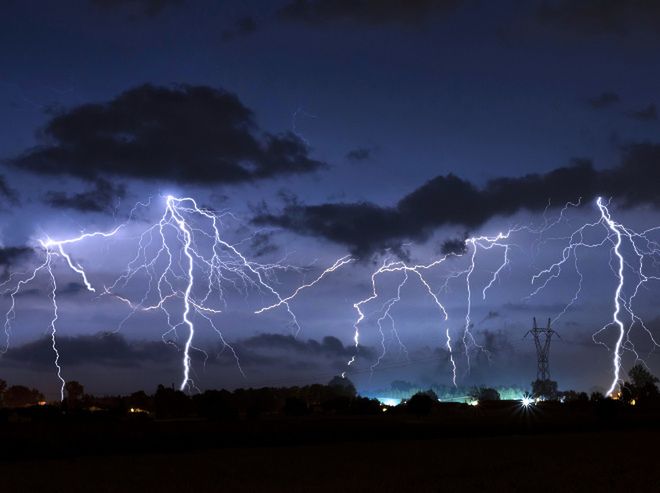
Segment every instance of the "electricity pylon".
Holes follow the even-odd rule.
[[[533,321],[533,328],[526,333],[525,337],[531,333],[533,335],[537,354],[537,380],[544,381],[550,380],[549,361],[549,353],[552,336],[555,335],[559,336],[551,327],[551,319],[548,319],[548,323],[547,328],[541,328],[537,326],[536,318],[534,316]]]

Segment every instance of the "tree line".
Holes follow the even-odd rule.
[[[385,407],[376,399],[359,396],[350,379],[335,376],[328,384],[317,384],[295,387],[270,387],[229,390],[209,390],[191,396],[173,387],[158,386],[154,394],[138,391],[126,396],[94,396],[86,393],[82,384],[76,381],[70,381],[65,384],[63,401],[58,404],[47,404],[41,391],[20,385],[8,386],[6,382],[0,379],[0,408],[13,409],[36,407],[46,407],[69,413],[82,412],[99,412],[112,415],[153,416],[160,418],[177,418],[196,417],[210,419],[237,419],[242,417],[253,418],[270,415],[303,416],[313,414],[351,414],[355,415],[380,414],[385,410],[423,415],[442,409],[446,410],[450,404],[442,403],[433,389],[419,390],[394,408]],[[550,401],[599,403],[614,400],[634,406],[660,406],[660,392],[657,385],[659,381],[643,364],[636,364],[628,373],[628,380],[621,383],[619,392],[608,398],[596,392],[589,395],[583,392],[557,390],[557,383],[553,381],[532,381],[532,391],[528,397]],[[467,398],[474,404],[498,401],[502,398],[497,389],[486,387],[474,387],[468,393]],[[403,388],[403,382],[394,382],[392,387]],[[462,408],[466,404],[452,404]]]

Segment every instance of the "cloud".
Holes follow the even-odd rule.
[[[502,308],[507,312],[530,313],[534,314],[537,313],[558,313],[562,311],[566,308],[566,304],[558,303],[547,304],[539,303],[528,303],[524,302],[514,303],[510,302],[502,305]],[[579,310],[585,309],[583,306],[574,305],[572,309]]]
[[[14,246],[8,247],[0,248],[0,267],[10,267],[19,261],[23,260],[31,256],[34,252],[32,248],[24,246]]]
[[[121,334],[104,332],[92,335],[58,336],[57,343],[61,364],[67,366],[91,365],[130,368],[151,365],[167,365],[177,362],[179,351],[174,344],[167,344],[160,341],[129,341]],[[304,341],[289,335],[271,334],[266,333],[233,342],[232,346],[239,357],[244,368],[252,366],[265,366],[283,369],[306,367],[335,366],[343,365],[354,353],[353,346],[345,346],[334,336],[326,336],[320,342],[312,339]],[[2,361],[10,365],[31,365],[36,367],[51,368],[53,364],[52,340],[47,336],[20,346],[10,347],[3,356]],[[220,345],[216,353],[220,356],[213,358],[213,351],[205,364],[236,365],[233,356]],[[372,358],[373,352],[369,347],[362,347],[360,351],[361,358]],[[204,357],[196,351],[190,354],[194,360],[201,363]]]
[[[486,329],[478,333],[483,342],[481,344],[486,351],[496,354],[501,353],[510,353],[514,351],[514,348],[511,342],[508,334],[501,330],[494,331]]]
[[[644,30],[651,32],[657,31],[657,27],[660,22],[660,3],[654,0],[561,0],[552,2],[545,2],[538,8],[537,17],[540,22],[548,26],[561,30],[589,36],[615,34],[624,36]]]
[[[206,86],[192,86],[160,87],[147,84],[124,92],[110,102],[86,104],[58,114],[48,122],[42,132],[46,141],[8,162],[16,167],[43,175],[68,175],[91,181],[120,177],[211,185],[243,183],[286,175],[308,173],[322,168],[324,164],[309,157],[307,145],[291,132],[277,135],[261,132],[254,120],[253,113],[233,94]]]
[[[459,255],[466,253],[467,247],[465,242],[466,238],[456,238],[450,239],[444,241],[441,246],[441,253],[444,255],[454,254]]]
[[[69,282],[64,286],[58,288],[57,294],[58,296],[75,295],[81,292],[86,291],[87,288],[82,284],[77,282]]]
[[[17,191],[10,187],[6,180],[4,176],[0,175],[0,197],[14,204],[18,202],[18,196]]]
[[[636,120],[649,122],[650,121],[658,121],[658,115],[656,107],[654,104],[651,104],[646,107],[639,110],[634,110],[627,113],[628,116]]]
[[[102,333],[94,335],[62,336],[57,337],[57,343],[61,364],[74,366],[86,364],[91,364],[105,366],[128,367],[141,366],[147,363],[170,363],[175,356],[172,347],[160,341],[141,341],[129,343],[122,335],[113,333]],[[9,348],[2,358],[9,364],[32,365],[39,367],[53,367],[53,355],[52,342],[48,336],[20,346]]]
[[[325,368],[330,368],[337,372],[344,369],[347,361],[357,353],[353,345],[344,346],[340,340],[333,336],[326,336],[320,341],[312,339],[302,340],[290,335],[286,335],[271,333],[264,333],[252,337],[237,341],[231,345],[238,355],[244,368],[252,366],[270,367],[282,370],[302,369],[309,370]],[[375,361],[375,350],[367,346],[360,346],[359,351],[359,357],[367,361]],[[233,358],[225,358],[220,362],[234,364]]]
[[[401,217],[396,209],[384,208],[374,204],[364,202],[360,203],[332,203],[317,205],[287,205],[281,213],[262,213],[253,219],[256,224],[267,224],[279,226],[303,235],[323,237],[337,243],[347,245],[357,254],[366,254],[378,249],[393,248],[400,245],[400,240],[408,234],[407,228],[401,221]]]
[[[165,9],[171,6],[177,6],[182,4],[184,0],[91,0],[92,4],[105,10],[119,10],[127,12],[133,15],[137,15],[149,17],[155,17]]]
[[[116,185],[103,178],[100,178],[94,181],[94,188],[80,193],[69,194],[59,191],[51,191],[46,194],[44,202],[56,208],[65,208],[77,210],[83,212],[107,212],[111,211],[113,207],[117,205],[117,201],[121,199],[125,196],[125,187],[121,185]]]
[[[587,102],[592,108],[597,109],[601,109],[610,107],[614,105],[620,101],[619,95],[613,92],[604,92],[599,95],[595,97],[588,99]]]
[[[278,251],[278,246],[272,241],[273,233],[271,232],[258,232],[251,238],[250,245],[254,256],[258,258]]]
[[[348,21],[360,24],[372,25],[393,24],[403,24],[407,25],[419,23],[434,15],[444,15],[452,13],[463,2],[459,0],[292,0],[278,11],[278,16],[283,20],[301,22],[316,25]]]
[[[569,166],[559,168],[544,174],[531,174],[520,177],[492,179],[482,188],[452,174],[435,177],[404,197],[394,207],[385,207],[366,202],[350,203],[330,203],[317,205],[287,204],[280,213],[264,211],[253,218],[256,224],[276,225],[300,234],[319,237],[348,246],[355,255],[362,256],[386,249],[397,249],[406,241],[425,241],[436,228],[449,225],[460,225],[472,230],[494,217],[511,215],[521,210],[540,211],[545,209],[549,200],[557,206],[581,198],[591,200],[599,195],[616,198],[618,207],[631,207],[644,204],[660,207],[660,195],[657,185],[660,180],[660,143],[639,143],[626,146],[622,149],[621,164],[614,168],[597,171],[589,160],[576,160]]]
[[[257,24],[253,17],[244,17],[237,20],[232,28],[224,30],[221,35],[224,42],[230,41],[243,36],[247,36],[255,32],[257,28]]]
[[[291,335],[286,335],[271,333],[263,333],[239,342],[240,347],[247,349],[265,349],[272,350],[276,349],[290,351],[300,354],[305,354],[313,356],[329,356],[345,358],[349,358],[354,354],[355,348],[352,346],[344,346],[342,342],[337,338],[333,336],[325,336],[321,342],[311,339],[305,341],[298,339]]]
[[[359,148],[350,151],[346,154],[346,158],[350,161],[354,162],[358,162],[365,161],[371,159],[372,155],[372,149],[366,148]]]
[[[501,316],[501,314],[497,311],[491,310],[478,322],[477,326],[487,321],[502,317]]]

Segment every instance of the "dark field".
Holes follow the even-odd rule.
[[[276,447],[235,448],[186,453],[186,442],[179,443],[183,453],[104,456],[9,463],[0,466],[4,492],[25,491],[84,492],[128,491],[189,492],[234,491],[330,492],[481,491],[658,491],[660,487],[656,450],[660,439],[660,431],[636,431],[557,435],[478,437],[423,440],[407,440]]]
[[[315,419],[288,419],[218,423],[199,421],[46,423],[6,423],[0,430],[2,443],[1,491],[105,492],[116,491],[170,492],[252,491],[315,492],[518,491],[660,491],[657,450],[660,443],[660,429],[654,422],[628,423],[624,426],[601,422],[551,419],[542,415],[533,416],[518,414],[511,418],[480,416],[455,418],[439,417],[416,418],[390,417]]]

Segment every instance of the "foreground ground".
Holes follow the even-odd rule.
[[[117,491],[192,492],[198,493],[222,491],[261,492],[367,492],[514,491],[660,491],[660,477],[657,473],[657,450],[660,443],[660,431],[656,429],[637,429],[621,431],[593,431],[582,433],[553,433],[489,436],[460,436],[425,439],[379,439],[364,441],[330,441],[323,444],[232,446],[190,451],[181,436],[177,436],[177,443],[165,453],[145,452],[128,454],[114,453],[37,459],[4,460],[0,465],[0,491],[5,493],[42,491],[59,492],[113,492]]]

